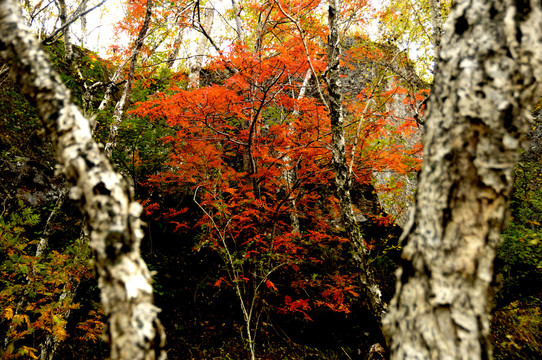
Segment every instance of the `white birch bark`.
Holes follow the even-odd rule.
[[[48,241],[52,231],[51,222],[57,212],[62,206],[67,195],[67,189],[64,188],[59,191],[57,202],[47,218],[42,235],[36,248],[35,254],[36,262],[32,265],[31,270],[35,278],[37,272],[36,265],[41,261],[45,250],[48,245]],[[25,292],[19,300],[15,309],[15,314],[19,314],[21,310],[25,308],[28,303],[28,294]],[[10,342],[11,338],[7,336],[4,339],[4,348],[7,348]],[[34,280],[31,277],[27,276],[27,287],[31,287]],[[14,324],[11,324],[7,333],[11,333],[15,326]]]
[[[81,36],[80,41],[81,47],[86,48],[88,40],[87,17],[86,19],[86,17],[84,14],[80,19],[80,24]]]
[[[170,69],[175,68],[174,66],[175,64],[180,51],[180,47],[182,46],[184,34],[185,29],[182,27],[180,27],[174,40],[173,47],[172,51],[171,52],[168,56],[166,63],[167,68]]]
[[[69,26],[65,26],[67,23],[67,8],[65,0],[56,0],[55,2],[57,6],[59,13],[59,17],[61,24],[63,28],[62,33],[63,33],[64,51],[65,51],[64,56],[67,62],[71,62],[73,55],[73,51],[70,37]]]
[[[207,48],[209,44],[208,39],[202,35],[198,40],[195,55],[195,57],[191,58],[189,62],[189,88],[199,88],[200,84],[200,75],[203,63],[204,56]],[[203,9],[203,14],[197,15],[204,18],[200,20],[200,26],[210,37],[213,25],[215,12],[213,7],[208,7]]]
[[[328,16],[329,26],[329,32],[327,49],[328,65],[327,72],[328,102],[332,136],[332,163],[335,176],[336,194],[338,199],[342,219],[345,229],[354,248],[354,256],[360,268],[361,280],[371,306],[371,312],[379,323],[385,306],[382,302],[380,288],[369,265],[369,251],[365,243],[354,214],[350,191],[352,183],[346,156],[346,144],[344,128],[344,115],[342,101],[340,58],[340,33],[339,24],[341,5],[341,0],[329,0]]]
[[[115,172],[111,164],[92,137],[88,120],[84,118],[78,108],[70,102],[70,95],[58,76],[52,69],[49,62],[34,36],[24,25],[18,3],[14,0],[0,0],[0,53],[10,65],[10,70],[24,93],[37,107],[46,130],[53,140],[59,166],[73,186],[70,196],[80,201],[80,206],[91,230],[90,244],[96,255],[96,267],[107,326],[104,336],[111,345],[111,360],[139,360],[164,359],[166,354],[162,351],[164,332],[157,315],[159,310],[152,302],[151,274],[140,255],[140,244],[143,234],[139,216],[142,210],[141,206],[132,200],[128,185],[119,174]]]
[[[237,38],[239,42],[239,43],[243,44],[244,42],[245,37],[245,33],[242,26],[241,11],[238,4],[237,0],[231,0],[232,2],[232,7],[234,11],[234,17],[236,25]]]
[[[82,26],[84,26],[85,16],[92,11],[104,4],[106,0],[103,0],[98,4],[89,9],[86,9],[89,0],[82,0],[78,5],[75,11],[68,17],[68,9],[65,0],[55,0],[55,3],[59,11],[59,18],[61,22],[61,26],[57,29],[49,36],[43,40],[43,43],[48,43],[56,38],[60,32],[64,36],[65,53],[65,57],[67,60],[71,60],[73,55],[72,45],[71,43],[69,29],[72,23],[81,18],[82,22]],[[87,37],[85,33],[83,37]]]
[[[424,143],[424,162],[419,184],[416,208],[409,227],[403,235],[405,242],[400,268],[397,273],[397,288],[385,321],[393,359],[491,359],[492,353],[489,335],[493,262],[507,214],[508,203],[513,181],[513,169],[519,157],[518,149],[529,127],[531,106],[539,93],[542,76],[542,13],[540,1],[492,0],[461,0],[456,3],[445,24],[438,68],[429,104]]]
[[[291,221],[292,231],[294,233],[300,233],[300,224],[298,214],[296,199],[293,193],[297,176],[296,175],[295,165],[290,156],[288,155],[284,157],[284,161],[286,164],[286,168],[282,171],[282,175],[287,187],[287,191],[291,197],[290,201],[292,209],[289,216]],[[297,98],[298,101],[302,100],[305,95],[307,87],[312,76],[310,68],[306,73]],[[295,130],[291,124],[289,124],[288,128],[289,134],[294,134]],[[294,117],[299,114],[299,109],[296,108],[293,112]],[[290,151],[289,146],[285,151]]]
[[[88,9],[86,7],[90,0],[82,0],[78,5],[74,12],[68,17],[67,14],[67,7],[66,10],[66,19],[64,23],[61,23],[61,27],[56,29],[53,33],[43,40],[44,43],[49,43],[50,41],[54,41],[57,36],[61,33],[68,27],[80,18],[84,18],[89,13],[103,5],[107,0],[103,0],[99,3]]]
[[[101,111],[105,110],[106,108],[111,102],[114,92],[115,87],[119,85],[117,82],[121,75],[123,69],[127,61],[125,61],[122,65],[118,66],[114,74],[111,76],[109,84],[108,84],[104,93],[104,97],[100,103],[99,107],[98,105],[98,110]]]
[[[131,92],[135,73],[135,69],[140,51],[143,45],[149,26],[152,13],[153,4],[153,0],[147,0],[145,16],[143,23],[135,42],[130,58],[130,64],[127,78],[123,93],[120,100],[116,105],[114,111],[112,125],[111,123],[108,139],[105,145],[105,152],[109,158],[111,157],[113,149],[116,145],[116,140],[118,129],[127,109],[130,105],[131,99]]]
[[[434,55],[435,61],[438,61],[438,55],[440,51],[442,32],[442,24],[441,5],[440,0],[429,0],[431,22],[433,30],[433,35],[432,39],[434,50]]]
[[[63,205],[68,192],[67,188],[64,188],[59,191],[58,199],[53,209],[47,218],[43,233],[38,243],[35,254],[36,259],[40,259],[48,245],[48,240],[52,230],[50,225],[53,218],[57,213]]]
[[[51,333],[46,335],[45,340],[39,345],[40,351],[39,360],[53,360],[60,344],[62,341],[53,334]],[[61,294],[59,298],[59,302],[63,302],[67,299],[74,299],[79,285],[79,281],[75,281],[69,285],[71,286],[65,285]],[[70,309],[60,312],[62,319],[67,321],[70,315],[71,311]]]

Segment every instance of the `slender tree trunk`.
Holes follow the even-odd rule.
[[[135,69],[140,51],[143,45],[149,26],[152,13],[153,0],[147,0],[145,17],[132,51],[130,59],[130,66],[126,82],[122,96],[118,103],[116,104],[113,115],[113,120],[110,129],[108,139],[105,145],[105,152],[107,156],[111,157],[113,149],[116,145],[116,140],[118,129],[126,111],[130,105],[131,99],[131,92],[135,73]]]
[[[110,83],[108,84],[104,93],[104,97],[100,103],[99,107],[98,105],[98,110],[101,111],[105,110],[107,106],[111,103],[111,99],[112,99],[115,87],[119,85],[117,82],[120,77],[126,63],[125,61],[122,65],[118,66],[115,72],[111,77],[110,79]]]
[[[40,345],[40,353],[39,360],[53,360],[61,341],[52,332],[46,336],[44,341]],[[81,279],[71,276],[64,285],[63,290],[59,297],[60,304],[70,298],[72,302],[76,295],[77,290]],[[89,242],[89,234],[85,226],[82,227],[80,239],[80,249],[83,253]],[[80,251],[73,260],[74,265],[80,264],[86,260],[81,255]],[[61,313],[62,319],[66,321],[66,324],[71,312],[70,308]]]
[[[48,245],[49,235],[50,237],[52,229],[51,226],[51,222],[54,217],[63,205],[66,198],[68,192],[68,188],[66,187],[59,191],[58,198],[54,208],[49,215],[46,221],[45,227],[41,237],[38,243],[35,254],[36,259],[39,261]]]
[[[59,33],[65,34],[69,40],[69,32],[67,36],[64,31],[68,31],[69,27],[79,18],[83,18],[89,13],[96,9],[105,3],[108,0],[102,0],[101,2],[89,9],[86,9],[86,6],[89,0],[82,0],[79,4],[77,8],[71,16],[67,17],[67,8],[64,0],[54,0],[58,8],[59,8],[61,24],[60,28],[56,29],[53,33],[42,41],[45,44],[55,40]],[[71,52],[71,47],[67,50]],[[45,34],[44,30],[42,34]]]
[[[490,0],[462,0],[457,3],[446,21],[439,64],[429,104],[424,145],[424,162],[419,185],[415,212],[403,236],[405,242],[400,268],[397,273],[397,288],[385,321],[393,359],[490,359],[492,355],[489,335],[493,262],[507,214],[509,198],[513,183],[513,169],[519,157],[518,150],[530,123],[530,112],[540,90],[542,78],[542,14],[540,1]]]
[[[185,30],[184,27],[180,27],[176,36],[174,40],[172,52],[168,55],[168,58],[166,62],[166,65],[168,69],[174,68],[175,63],[179,54],[180,48],[182,45],[184,33]]]
[[[59,17],[61,25],[64,28],[62,32],[63,36],[64,48],[65,54],[64,52],[64,57],[67,62],[71,62],[73,55],[73,51],[70,36],[69,30],[69,26],[65,26],[67,23],[67,8],[65,0],[56,0],[57,7],[59,11]]]
[[[11,72],[25,94],[37,107],[47,133],[51,136],[60,167],[73,186],[70,192],[72,198],[80,200],[80,207],[92,230],[90,244],[96,255],[96,267],[107,326],[104,336],[111,345],[111,360],[140,360],[165,359],[165,353],[161,350],[164,343],[164,332],[157,315],[159,310],[152,302],[151,274],[140,255],[140,243],[143,236],[140,218],[142,207],[132,200],[129,187],[120,174],[116,173],[111,164],[92,137],[89,122],[70,101],[70,94],[54,71],[34,36],[23,24],[18,3],[14,0],[0,0],[0,53],[9,64]]]
[[[443,23],[442,24],[441,4],[441,0],[429,0],[431,22],[433,30],[433,37],[432,39],[434,51],[434,58],[436,63],[438,60],[438,55],[440,51],[442,33],[442,29]]]
[[[51,235],[52,229],[51,223],[58,211],[62,206],[66,197],[68,189],[64,188],[59,191],[57,202],[47,218],[41,237],[36,248],[35,257],[36,258],[31,270],[35,278],[36,275],[36,267],[41,260],[48,245],[49,236]],[[28,304],[28,294],[26,291],[19,300],[15,309],[15,314],[19,314]],[[31,288],[34,280],[31,276],[27,276],[27,288]],[[12,339],[7,336],[4,339],[4,348],[7,348]],[[12,324],[7,332],[9,334],[14,329],[14,325]]]
[[[373,272],[368,264],[369,251],[366,245],[354,215],[350,191],[352,182],[346,156],[346,145],[344,127],[344,116],[343,112],[340,65],[340,35],[339,22],[341,7],[341,0],[329,0],[329,33],[327,49],[328,65],[328,103],[332,134],[332,161],[335,177],[336,193],[339,203],[342,220],[349,238],[355,250],[355,256],[360,268],[361,280],[365,288],[373,315],[379,323],[384,307],[381,298],[381,292]]]
[[[196,50],[195,57],[190,59],[189,64],[189,86],[192,88],[199,88],[200,84],[200,75],[202,67],[204,56],[209,43],[207,38],[202,35],[198,40]],[[211,7],[206,7],[208,8],[204,8],[203,14],[198,14],[199,17],[203,17],[203,19],[200,19],[200,28],[201,26],[210,37],[214,19],[215,10]]]
[[[238,5],[237,0],[231,0],[232,4],[232,8],[234,12],[234,17],[236,25],[237,36],[239,43],[243,44],[246,36],[242,27],[242,20],[240,15],[242,10],[243,9],[240,9]]]
[[[59,16],[63,38],[65,54],[64,57],[67,62],[72,66],[71,62],[73,58],[73,49],[70,34],[70,24],[80,17],[82,17],[82,25],[84,22],[84,15],[86,6],[89,0],[82,0],[73,14],[68,18],[68,8],[65,0],[55,0],[55,2],[59,11]]]
[[[286,183],[287,189],[289,196],[293,196],[293,189],[294,189],[297,176],[294,162],[289,156],[285,156],[284,161],[287,167],[282,172],[282,177]],[[300,224],[299,220],[297,207],[295,195],[290,202],[292,208],[290,212],[290,217],[292,228],[292,233],[300,233]],[[310,68],[306,73],[301,87],[297,99],[298,101],[303,99],[305,95],[307,87],[312,76]],[[295,131],[291,123],[288,128],[290,134],[293,135]],[[293,112],[294,117],[299,114],[299,110],[295,109]],[[289,152],[289,147],[285,150]]]
[[[87,45],[88,38],[87,19],[85,15],[84,15],[80,17],[81,27],[81,47],[85,48]]]
[[[46,336],[44,341],[40,345],[40,351],[39,360],[53,360],[61,342],[58,337],[51,333]],[[68,299],[74,300],[77,289],[79,285],[79,281],[75,281],[72,283],[65,285],[61,294],[58,301],[62,302]],[[60,314],[63,320],[67,321],[71,312],[70,308],[66,310],[61,312]]]

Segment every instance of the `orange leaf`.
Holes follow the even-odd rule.
[[[278,290],[274,284],[270,280],[266,280],[266,287],[269,288],[270,288],[276,292],[278,292]]]

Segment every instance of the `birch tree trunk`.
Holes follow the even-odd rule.
[[[110,129],[108,139],[105,145],[105,152],[107,156],[111,157],[113,149],[116,145],[116,139],[119,126],[123,119],[125,112],[130,105],[131,99],[131,91],[135,73],[135,69],[140,51],[142,47],[149,27],[153,4],[153,0],[147,0],[145,16],[143,23],[135,42],[130,58],[129,70],[126,83],[121,98],[114,108],[113,119]],[[106,102],[105,97],[103,102]]]
[[[361,280],[366,292],[375,319],[379,322],[385,307],[381,299],[381,292],[372,270],[369,266],[369,251],[365,243],[354,214],[350,191],[352,183],[346,156],[346,144],[344,128],[344,116],[342,102],[340,55],[341,51],[339,22],[341,9],[341,0],[329,0],[328,16],[329,26],[329,33],[327,49],[328,67],[328,77],[327,81],[328,95],[328,105],[332,135],[332,163],[334,171],[337,197],[339,201],[340,210],[345,229],[354,248],[355,258],[360,268]]]
[[[50,44],[50,42],[55,41],[61,32],[68,40],[69,45],[70,43],[70,48],[65,50],[68,52],[72,51],[71,45],[71,41],[69,39],[69,33],[70,32],[66,33],[69,29],[72,23],[79,19],[83,20],[87,14],[98,8],[108,0],[103,0],[99,3],[88,9],[85,8],[89,0],[82,0],[79,4],[74,12],[68,17],[67,14],[67,8],[65,0],[57,0],[55,2],[59,11],[59,18],[61,21],[61,26],[57,29],[50,35],[41,42],[44,44]],[[66,40],[65,45],[66,47]]]
[[[176,37],[175,37],[172,50],[168,56],[168,58],[166,61],[166,65],[168,69],[174,69],[174,66],[176,62],[183,42],[185,28],[180,26],[177,33]]]
[[[52,35],[48,39],[55,37],[57,32],[61,31],[63,38],[65,53],[64,57],[67,62],[71,62],[73,57],[73,51],[72,42],[70,36],[70,25],[75,21],[80,18],[82,19],[82,25],[84,20],[85,14],[93,10],[102,5],[106,1],[103,1],[89,10],[86,9],[86,6],[89,0],[82,0],[72,15],[68,17],[68,7],[65,0],[55,0],[55,3],[58,9],[59,13],[59,18],[61,23],[61,27]]]
[[[209,44],[208,40],[205,36],[201,35],[197,42],[195,57],[191,58],[189,62],[189,87],[193,89],[199,88],[200,84],[200,78],[203,61],[206,50]],[[198,13],[198,22],[200,27],[210,36],[213,25],[215,12],[213,7],[207,7],[203,9],[203,14]]]
[[[125,65],[128,61],[125,62],[118,66],[114,73],[111,77],[109,83],[106,87],[103,98],[98,107],[98,111],[103,111],[108,107],[112,100],[116,87],[123,82],[117,82],[121,76],[121,74]]]
[[[31,270],[34,277],[37,275],[37,269],[36,267],[41,260],[48,245],[49,237],[51,235],[52,229],[51,223],[58,211],[62,206],[67,195],[67,189],[60,189],[57,201],[53,209],[50,213],[46,220],[42,235],[37,245],[35,254],[36,262],[32,265]],[[26,291],[19,300],[15,308],[15,314],[19,314],[28,304],[28,294]],[[13,339],[8,336],[4,337],[4,348],[5,350]],[[34,281],[32,277],[27,276],[27,288],[31,288]],[[9,327],[7,334],[11,333],[15,328],[16,326],[12,323]]]
[[[289,214],[293,233],[300,233],[301,229],[299,220],[295,194],[294,190],[296,186],[297,173],[296,172],[296,164],[290,156],[284,156],[284,160],[286,167],[282,170],[281,175],[285,182],[287,191],[290,198],[291,210]],[[312,76],[310,68],[306,73],[297,97],[298,101],[303,99]],[[293,125],[291,122],[288,126],[289,137],[294,135],[295,130]],[[299,115],[299,109],[295,108],[292,114],[295,117]],[[290,151],[289,146],[285,150]]]
[[[438,61],[438,55],[440,51],[441,42],[442,34],[442,23],[441,4],[441,0],[429,0],[430,12],[431,22],[433,30],[433,34],[432,39],[433,45],[434,57],[435,61]]]
[[[86,48],[88,40],[87,17],[86,19],[86,17],[84,14],[80,19],[80,24],[81,36],[80,43],[81,47]]]
[[[240,9],[237,0],[231,0],[232,4],[232,8],[234,12],[234,17],[236,25],[237,38],[239,42],[239,43],[243,44],[246,37],[242,25],[241,13],[242,9]]]
[[[65,53],[64,52],[64,57],[68,63],[72,61],[73,55],[73,51],[70,37],[69,26],[65,26],[67,23],[67,6],[65,0],[56,0],[55,2],[59,11],[59,17],[62,27],[64,28],[62,32],[63,34],[64,49]]]
[[[11,72],[25,94],[37,107],[47,132],[52,138],[59,166],[73,186],[70,195],[73,199],[79,199],[81,209],[87,220],[91,233],[90,244],[96,255],[96,267],[107,326],[104,336],[111,345],[111,360],[148,360],[166,358],[162,348],[164,341],[164,331],[158,319],[159,310],[152,302],[151,274],[140,255],[140,244],[143,234],[139,216],[142,210],[141,206],[132,200],[128,185],[119,174],[115,172],[111,164],[92,137],[88,120],[84,118],[77,107],[70,102],[70,95],[58,76],[52,69],[49,62],[34,36],[24,25],[18,3],[14,0],[0,0],[0,53],[9,64]]]
[[[542,6],[540,0],[461,0],[456,3],[445,24],[440,59],[428,111],[424,144],[424,162],[419,185],[415,212],[403,236],[406,241],[397,278],[396,292],[385,320],[393,359],[490,359],[492,355],[489,333],[490,328],[491,286],[495,253],[500,241],[501,231],[507,218],[507,210],[513,182],[513,169],[519,157],[518,151],[530,124],[530,110],[540,91],[542,76]]]

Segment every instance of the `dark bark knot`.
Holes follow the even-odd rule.
[[[106,186],[103,182],[99,182],[101,183],[96,184],[93,189],[93,193],[96,195],[107,195],[107,196],[111,194],[111,192]]]
[[[454,30],[456,34],[461,35],[465,33],[468,29],[469,28],[469,24],[465,16],[463,15],[456,20],[455,26],[455,30]]]
[[[531,5],[530,0],[516,0],[516,11],[518,16],[520,20],[525,20],[528,16],[532,9]]]
[[[490,19],[495,19],[498,14],[499,16],[499,11],[492,5],[489,12],[490,14]]]
[[[105,239],[106,250],[106,255],[108,259],[113,260],[117,259],[121,254],[130,252],[130,248],[127,244],[128,240],[126,234],[123,232],[116,231],[112,231],[108,233]]]

